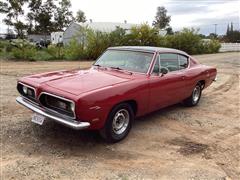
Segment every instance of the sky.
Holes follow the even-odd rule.
[[[147,23],[151,25],[153,21],[156,14],[156,8],[159,6],[165,6],[168,11],[168,15],[172,16],[170,24],[175,32],[185,27],[192,27],[200,29],[200,33],[204,34],[215,33],[215,23],[216,25],[217,34],[225,34],[228,23],[233,22],[234,24],[234,28],[240,30],[240,18],[240,0],[71,0],[72,6],[72,10],[75,14],[78,9],[80,9],[85,12],[87,19],[91,19],[95,22],[124,22],[126,19],[128,23],[132,23],[136,24]],[[2,31],[6,27],[1,24],[0,31]],[[0,22],[3,18],[3,15],[0,15]]]

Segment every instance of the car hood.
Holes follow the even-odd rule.
[[[78,71],[61,71],[55,72],[36,75],[28,77],[29,79],[30,80],[40,84],[45,84],[54,88],[70,93],[74,95],[80,95],[80,94],[99,89],[109,87],[109,86],[113,86],[120,83],[126,82],[131,80],[131,78],[125,75],[126,76],[116,75],[116,74],[103,71],[95,70],[82,70]]]

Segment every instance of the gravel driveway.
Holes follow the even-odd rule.
[[[240,53],[220,53],[208,55],[195,56],[201,63],[217,67],[218,71],[218,81],[205,90],[198,106],[193,108],[188,108],[178,104],[153,113],[139,119],[134,123],[131,133],[124,141],[113,145],[105,143],[96,132],[80,131],[75,131],[49,121],[41,127],[30,122],[32,113],[16,103],[15,99],[18,95],[16,88],[16,78],[33,73],[64,69],[81,68],[88,68],[92,62],[11,62],[1,61],[1,92],[0,96],[1,114],[1,175],[2,179],[87,179],[194,179],[240,179],[240,166],[239,162],[240,156],[240,129],[239,106],[240,89],[239,85]]]

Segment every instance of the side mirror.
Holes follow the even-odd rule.
[[[169,70],[167,68],[163,67],[162,66],[160,70],[161,76],[163,76],[169,72]]]

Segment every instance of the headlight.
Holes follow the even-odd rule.
[[[75,107],[73,103],[72,104],[71,102],[70,107],[73,113],[75,111]]]
[[[66,110],[67,108],[67,104],[65,102],[59,101],[58,103],[59,107]]]
[[[24,94],[28,94],[27,93],[28,88],[25,86],[23,86],[23,90]]]

